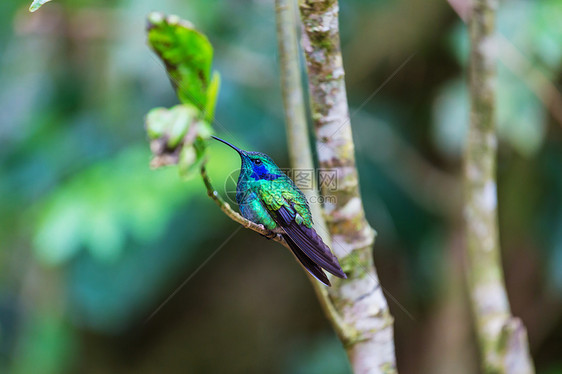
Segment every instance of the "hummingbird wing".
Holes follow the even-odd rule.
[[[289,178],[277,178],[271,181],[261,181],[258,188],[260,201],[271,217],[284,232],[283,236],[294,254],[304,267],[314,276],[326,285],[331,285],[321,268],[341,278],[347,278],[336,258],[312,226],[312,217],[305,197]]]
[[[294,253],[301,262],[312,274],[316,276],[313,271],[306,266],[297,252],[301,252],[314,263],[334,275],[341,278],[347,278],[340,265],[337,259],[332,253],[329,247],[323,241],[316,231],[312,227],[308,227],[303,223],[297,223],[297,213],[288,209],[286,206],[281,206],[278,210],[271,212],[274,220],[282,227],[286,234],[284,237]]]

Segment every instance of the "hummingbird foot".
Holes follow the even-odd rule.
[[[267,230],[268,231],[267,234],[261,234],[260,232],[260,235],[269,240],[270,240],[276,237],[277,235],[277,233],[275,231]],[[262,229],[266,230],[265,226],[260,224],[261,228],[264,228]]]

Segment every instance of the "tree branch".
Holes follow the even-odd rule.
[[[291,164],[294,168],[312,169],[314,165],[307,125],[303,91],[301,81],[296,23],[296,8],[294,0],[275,0],[276,12],[278,48],[280,66],[281,84],[288,141],[288,145]],[[310,190],[304,192],[310,195]],[[316,219],[322,222],[323,219]]]
[[[465,218],[467,248],[469,261],[468,274],[472,306],[480,349],[485,373],[535,373],[529,354],[526,331],[521,321],[512,316],[505,288],[501,264],[497,222],[496,163],[495,104],[496,50],[494,44],[495,0],[475,0],[469,22],[471,43],[470,70],[471,118],[465,154],[464,174],[465,200],[464,214]]]
[[[338,332],[346,349],[355,373],[396,373],[393,336],[393,320],[382,292],[373,262],[372,249],[375,233],[366,220],[360,195],[344,78],[344,72],[341,54],[338,21],[338,0],[298,0],[303,28],[302,43],[306,59],[309,83],[310,103],[317,141],[317,148],[321,172],[335,173],[336,190],[329,183],[321,183],[322,196],[333,196],[334,201],[325,203],[324,210],[334,249],[349,279],[337,283],[328,291],[330,300],[344,328]]]
[[[307,125],[303,91],[301,81],[297,33],[296,10],[295,0],[276,0],[276,13],[278,48],[280,63],[281,86],[284,104],[285,122],[287,131],[288,145],[292,168],[307,171],[314,170],[314,165]],[[331,239],[328,234],[321,205],[319,200],[316,179],[312,178],[313,185],[311,189],[307,189],[303,191],[309,203],[314,220],[314,226],[325,242],[331,247]],[[309,276],[320,303],[327,317],[330,321],[338,336],[343,336],[346,328],[330,299],[326,288],[313,278]],[[336,280],[332,280],[335,288],[340,283]]]

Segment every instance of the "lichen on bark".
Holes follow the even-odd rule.
[[[338,334],[346,349],[355,373],[396,373],[393,333],[393,322],[374,266],[372,249],[375,233],[366,220],[360,193],[345,85],[345,76],[341,54],[338,19],[339,6],[336,0],[317,1],[309,0],[299,0],[299,6],[302,24],[302,45],[306,61],[311,112],[314,125],[319,166],[321,171],[335,172],[336,189],[325,183],[320,183],[321,193],[325,196],[332,195],[335,201],[324,205],[324,215],[332,240],[332,249],[341,262],[349,279],[337,283],[328,291],[329,299],[337,316],[336,320],[341,324]]]

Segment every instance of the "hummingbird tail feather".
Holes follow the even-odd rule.
[[[309,258],[296,244],[291,238],[284,234],[284,237],[294,255],[308,272],[318,280],[327,286],[332,286],[328,279],[322,268]]]
[[[318,234],[312,227],[308,227],[303,224],[298,224],[287,208],[283,206],[277,212],[276,219],[284,230],[286,234],[297,247],[316,264],[332,274],[343,279],[347,278],[338,261],[329,248]]]

